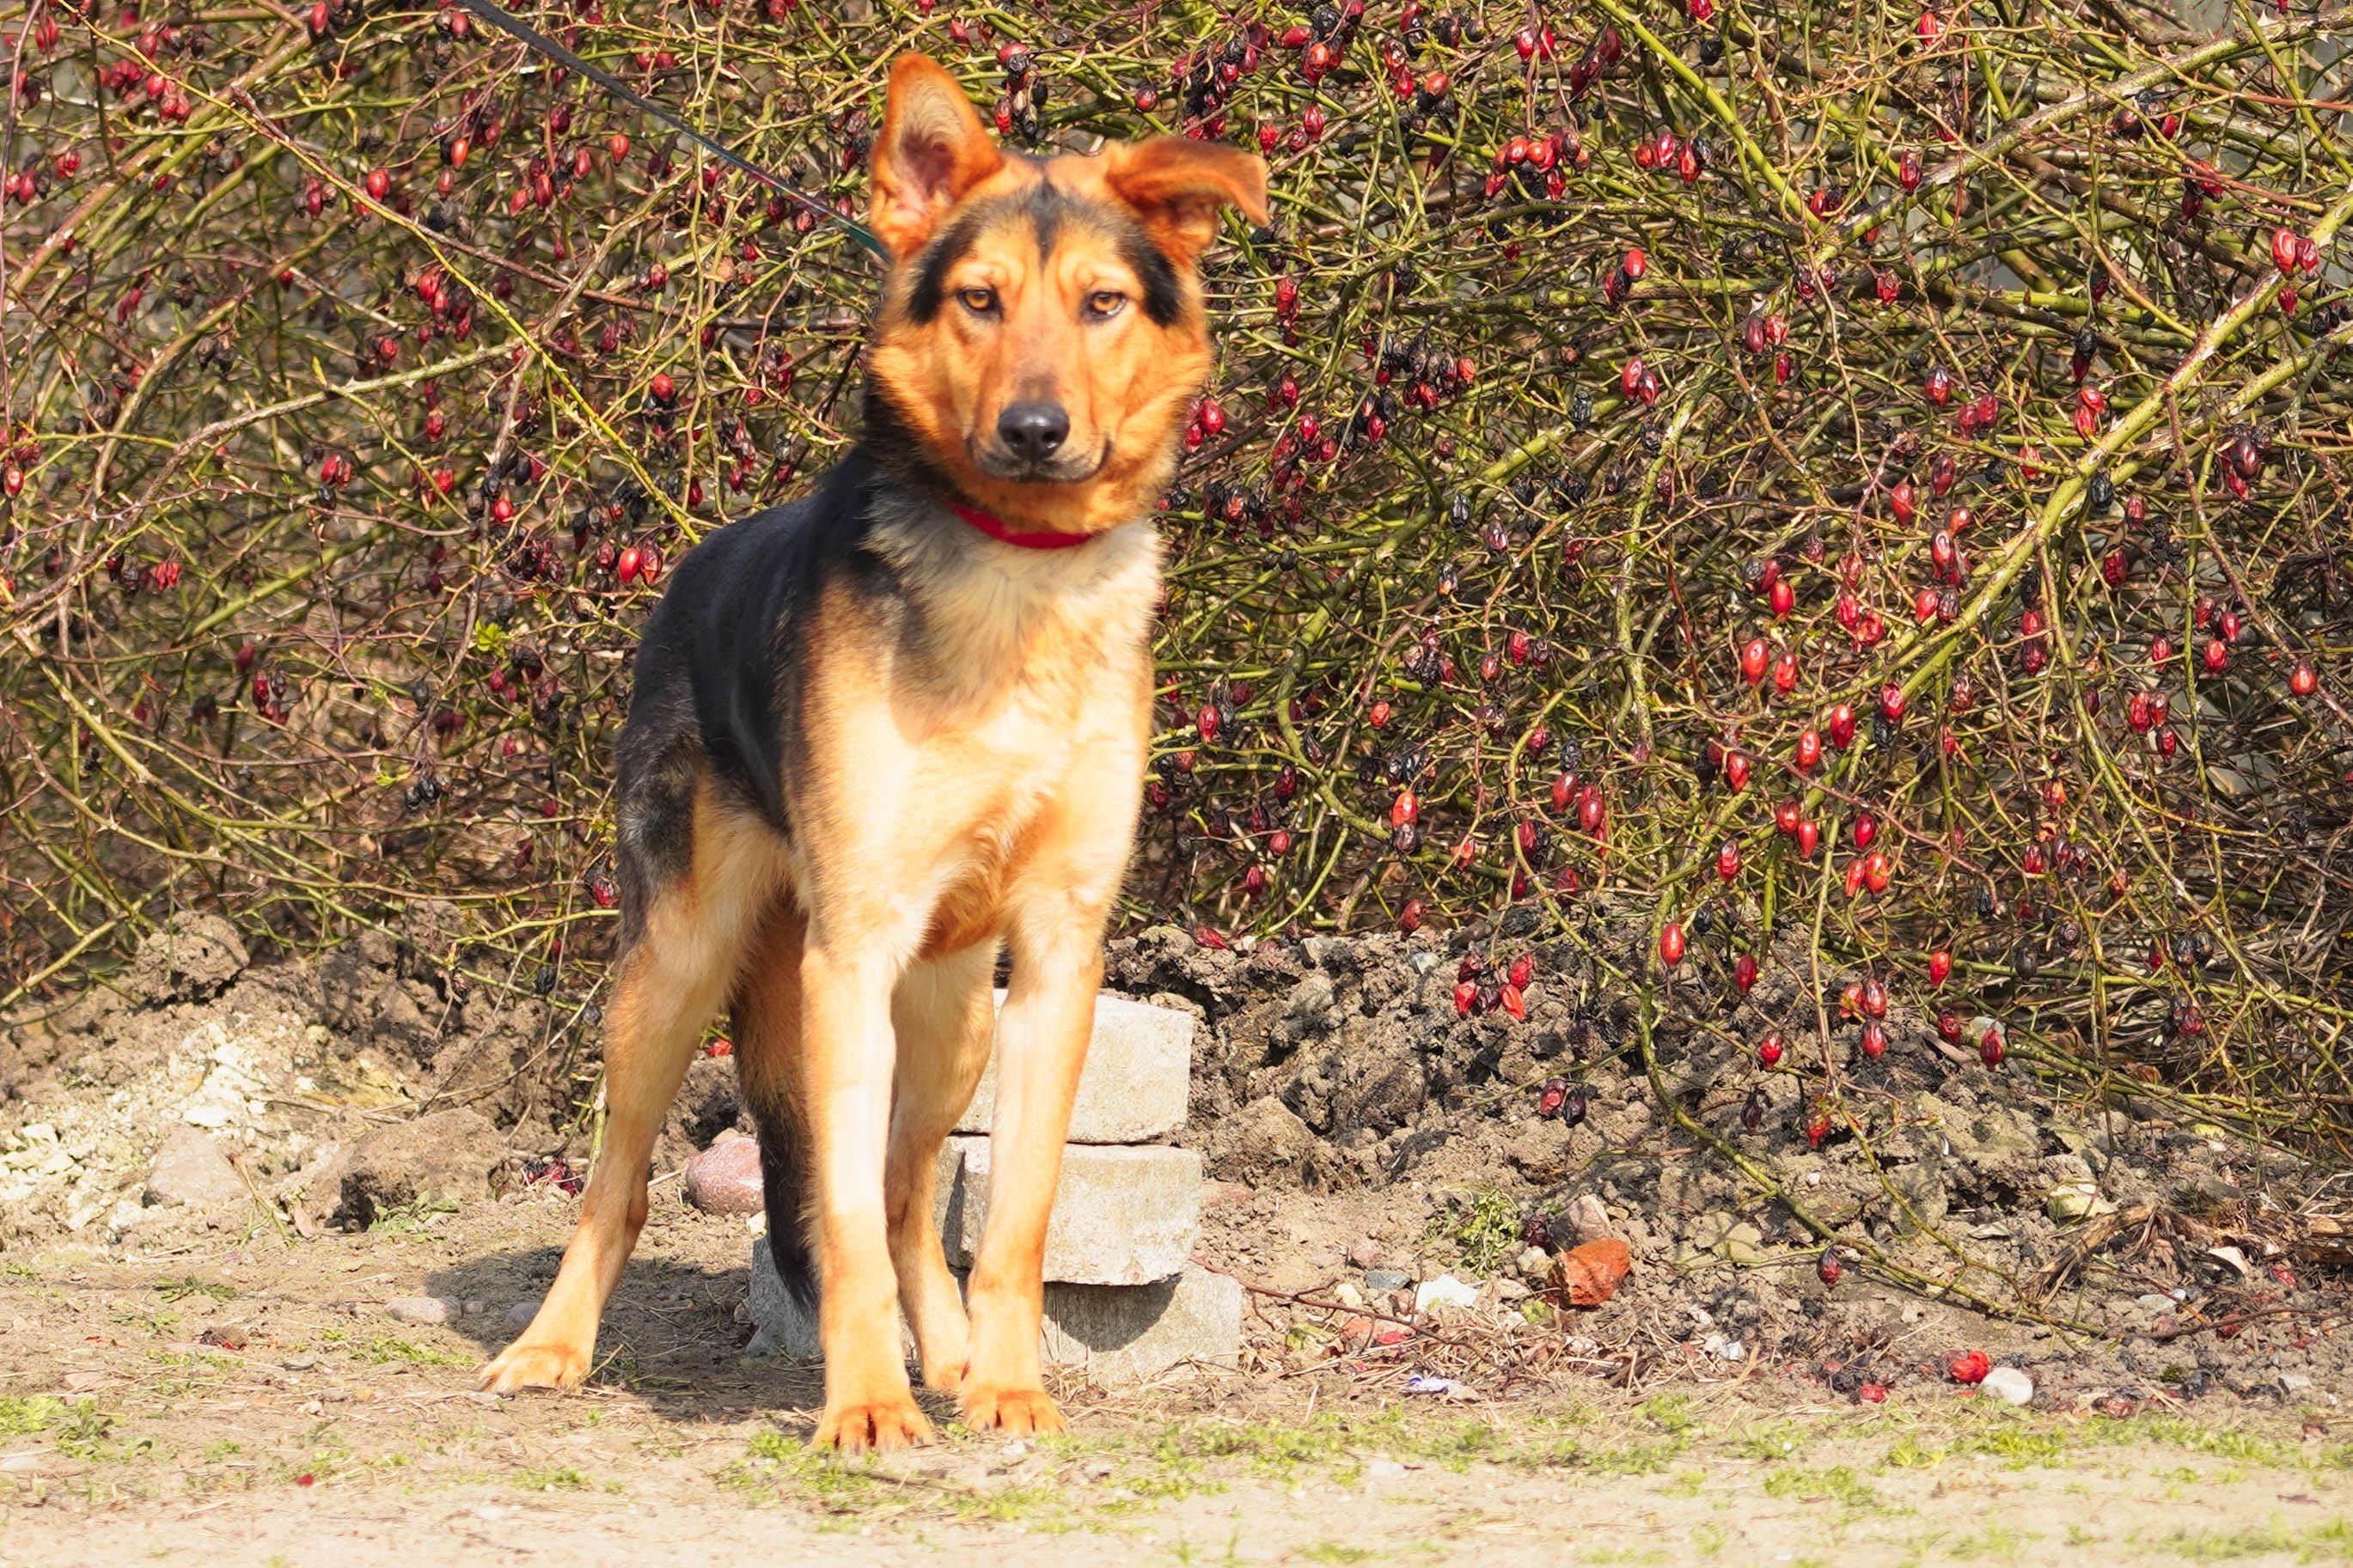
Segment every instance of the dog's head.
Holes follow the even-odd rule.
[[[922,461],[975,504],[1022,527],[1090,533],[1140,516],[1169,478],[1179,428],[1211,363],[1197,266],[1229,204],[1262,224],[1268,217],[1263,162],[1229,146],[1171,137],[1108,145],[1096,156],[1031,157],[1000,149],[954,79],[930,58],[909,54],[893,65],[884,122],[874,145],[870,223],[893,259],[871,357],[870,413],[918,447]]]

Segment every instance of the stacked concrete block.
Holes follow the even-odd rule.
[[[1157,1142],[1181,1129],[1187,1111],[1194,1017],[1186,1013],[1101,996],[1085,1067],[1079,1084],[1045,1248],[1044,1353],[1049,1363],[1083,1367],[1092,1382],[1107,1386],[1148,1378],[1183,1361],[1230,1364],[1239,1353],[1243,1290],[1239,1281],[1188,1262],[1201,1212],[1202,1166],[1198,1152]],[[994,1109],[995,1065],[993,1059],[970,1108],[941,1153],[934,1207],[948,1262],[961,1278],[973,1263],[984,1231],[991,1163],[988,1123]],[[781,1287],[764,1238],[754,1243],[749,1311],[759,1329],[750,1351],[810,1357],[819,1353],[815,1316],[800,1312]]]

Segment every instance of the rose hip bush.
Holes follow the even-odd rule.
[[[586,0],[530,11],[538,25],[822,200],[855,212],[888,57],[920,46],[959,69],[1008,139],[1043,148],[1167,129],[1256,146],[1273,166],[1275,225],[1230,234],[1211,265],[1221,363],[1170,496],[1158,743],[1130,911],[1224,939],[1303,925],[1449,927],[1518,911],[1461,974],[1460,1008],[1521,1010],[1536,939],[1582,941],[1655,1017],[1714,1032],[1759,975],[1795,966],[1805,1003],[1745,1056],[1817,1080],[1803,1131],[1822,1137],[1838,1082],[1938,1028],[1992,1067],[2019,1055],[2091,1087],[2125,1078],[2325,1146],[2349,1122],[2348,666],[2347,176],[2341,7],[2240,7],[2228,32],[2194,32],[2137,5],[1622,0],[1240,9]],[[17,1008],[121,952],[173,907],[212,905],[290,946],[322,942],[426,896],[465,907],[475,978],[588,998],[609,910],[607,768],[635,630],[681,552],[728,519],[787,498],[850,439],[873,264],[849,238],[449,5],[37,3],[7,13],[0,578],[0,993]]]

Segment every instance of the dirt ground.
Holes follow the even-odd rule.
[[[544,1288],[574,1205],[547,1187],[459,1211],[396,1216],[368,1232],[309,1237],[195,1226],[109,1259],[79,1244],[8,1256],[0,1298],[0,1564],[141,1562],[336,1564],[545,1561],[634,1565],[958,1561],[983,1548],[1037,1564],[1430,1563],[2353,1563],[2353,1434],[2325,1396],[2300,1405],[2146,1397],[2073,1412],[2018,1411],[1926,1378],[1865,1404],[1830,1392],[1809,1367],[1693,1368],[1631,1392],[1576,1370],[1461,1403],[1406,1394],[1404,1368],[1343,1360],[1308,1376],[1184,1372],[1116,1397],[1070,1389],[1071,1434],[1044,1443],[987,1441],[953,1428],[941,1447],[893,1463],[840,1463],[805,1450],[820,1384],[812,1369],[741,1359],[744,1224],[661,1203],[609,1318],[596,1381],[577,1395],[475,1394],[471,1369],[502,1338],[507,1308]],[[396,1321],[386,1301],[420,1293],[480,1305],[447,1327]]]
[[[1215,945],[1163,927],[1113,942],[1106,984],[1199,1017],[1188,1126],[1210,1176],[1194,1259],[1250,1287],[1241,1360],[1111,1393],[1058,1373],[1070,1435],[1026,1444],[962,1433],[917,1456],[867,1465],[808,1453],[820,1374],[776,1359],[744,1360],[751,1225],[683,1202],[681,1165],[743,1125],[725,1055],[697,1060],[658,1152],[652,1217],[581,1394],[492,1397],[473,1378],[551,1279],[593,1142],[594,997],[500,987],[470,972],[465,937],[423,909],[317,959],[256,959],[220,921],[177,917],[110,981],[0,1024],[0,1565],[192,1560],[283,1564],[499,1562],[542,1552],[588,1564],[955,1561],[985,1548],[1027,1563],[2353,1563],[2353,1180],[2225,1126],[2207,1109],[2142,1079],[2103,1092],[1943,1041],[1926,998],[1894,999],[1883,1060],[1859,1052],[1851,1019],[1808,1042],[1808,1074],[1759,1069],[1751,1043],[1767,1027],[1799,1037],[1826,1004],[1794,961],[1771,952],[1751,993],[1705,973],[1667,1001],[1644,1062],[1625,998],[1592,963],[1620,931],[1535,945],[1507,931]],[[1550,1283],[1556,1258],[1596,1235],[1622,1242],[1632,1272],[1606,1303],[1567,1310]],[[1955,1382],[1952,1362],[1978,1351],[2030,1402],[2020,1409]],[[1453,1002],[1525,967],[1524,1013]]]

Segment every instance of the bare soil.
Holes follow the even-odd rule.
[[[944,1446],[892,1464],[841,1464],[805,1450],[820,1389],[815,1369],[740,1359],[744,1223],[659,1207],[610,1317],[596,1381],[580,1394],[498,1397],[472,1392],[472,1368],[501,1340],[504,1306],[544,1287],[573,1205],[544,1187],[464,1212],[310,1239],[201,1229],[107,1258],[74,1245],[10,1258],[0,1302],[0,1562],[12,1565],[153,1561],[364,1564],[528,1561],[645,1563],[960,1561],[985,1548],[1023,1563],[2191,1562],[2353,1562],[2353,1450],[2332,1412],[2151,1397],[2126,1414],[2016,1411],[1924,1379],[1873,1405],[1833,1395],[1800,1367],[1696,1368],[1634,1392],[1570,1372],[1504,1398],[1422,1399],[1402,1394],[1406,1372],[1338,1361],[1309,1377],[1187,1372],[1118,1396],[1064,1387],[1071,1433],[1043,1444],[1002,1443],[952,1430]],[[387,1299],[424,1292],[490,1303],[447,1328],[405,1325],[385,1315]]]
[[[576,1395],[486,1396],[472,1373],[552,1278],[595,1127],[575,1099],[592,1005],[468,983],[459,942],[428,911],[316,963],[255,963],[219,922],[180,921],[113,984],[0,1030],[0,1564],[188,1559],[337,1563],[495,1561],[543,1552],[573,1563],[895,1562],[997,1551],[1022,1563],[2353,1561],[2353,1376],[2342,1180],[2146,1085],[2094,1096],[2050,1071],[1989,1070],[1898,1007],[1883,1062],[1836,1058],[1838,1119],[1816,1140],[1794,1079],[1757,1071],[1746,1042],[1812,1013],[1816,996],[1776,971],[1746,999],[1689,998],[1654,1021],[1647,1061],[1630,1016],[1567,947],[1527,950],[1492,931],[1478,949],[1499,963],[1533,951],[1525,1019],[1455,1015],[1462,939],[1272,942],[1240,953],[1157,930],[1113,944],[1110,984],[1202,1016],[1191,1128],[1214,1177],[1197,1258],[1249,1284],[1253,1310],[1239,1369],[1180,1368],[1147,1388],[1107,1392],[1064,1374],[1067,1437],[1008,1444],[950,1428],[943,1447],[886,1464],[843,1464],[806,1451],[821,1386],[817,1368],[745,1358],[748,1222],[697,1213],[679,1198],[681,1162],[738,1124],[728,1061],[699,1061],[662,1144],[651,1223],[608,1318],[593,1384]],[[1625,1240],[1634,1269],[1606,1305],[1569,1312],[1546,1300],[1552,1253],[1594,1230]],[[244,1196],[177,1202],[150,1161],[193,1126],[229,1156]],[[1973,1350],[2031,1379],[2031,1405],[2017,1410],[1953,1381],[1952,1358]],[[1424,1310],[1419,1287],[1451,1274],[1468,1300]],[[1581,1090],[1582,1115],[1545,1110],[1548,1080]],[[445,1324],[389,1305],[417,1297],[459,1304]]]

